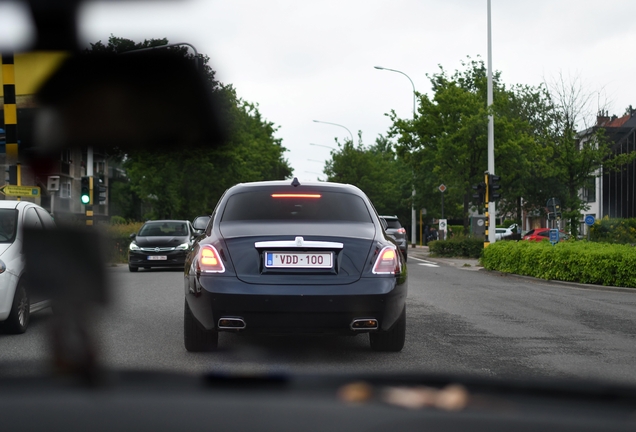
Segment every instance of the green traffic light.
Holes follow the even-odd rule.
[[[81,202],[84,204],[88,204],[90,201],[90,196],[88,195],[82,195],[81,198]]]

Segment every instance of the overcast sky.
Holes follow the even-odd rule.
[[[372,144],[379,134],[386,134],[391,124],[385,113],[393,109],[402,117],[411,117],[413,104],[411,83],[401,74],[373,69],[377,65],[402,71],[412,79],[418,92],[430,92],[428,74],[436,73],[439,64],[452,73],[467,56],[487,58],[487,0],[279,0],[200,0],[161,3],[150,12],[145,3],[128,6],[115,2],[114,6],[91,5],[82,14],[83,34],[87,41],[107,40],[110,34],[135,40],[167,37],[172,42],[190,42],[201,53],[208,55],[220,81],[233,84],[242,98],[259,104],[263,116],[280,127],[278,134],[287,150],[286,156],[300,180],[315,180],[329,157],[330,149],[311,145],[335,146],[334,137],[341,141],[350,136],[346,130],[336,126],[314,123],[314,119],[343,125],[355,135],[361,130],[364,144]],[[631,51],[636,44],[636,0],[492,0],[493,68],[502,72],[504,83],[537,85],[545,79],[551,80],[559,76],[578,77],[589,92],[599,92],[602,105],[609,102],[610,113],[622,114],[629,104],[636,106],[636,58]]]

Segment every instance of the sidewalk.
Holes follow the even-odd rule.
[[[466,258],[453,258],[431,257],[430,255],[428,246],[419,246],[419,245],[414,248],[409,247],[408,254],[409,259],[412,258],[420,259],[436,263],[441,263],[461,268],[475,270],[480,270],[484,268],[480,266],[478,259]]]

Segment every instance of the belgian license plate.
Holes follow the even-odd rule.
[[[265,252],[265,268],[332,268],[333,264],[333,254],[329,252]]]
[[[167,260],[167,256],[148,256],[147,259],[150,260]]]

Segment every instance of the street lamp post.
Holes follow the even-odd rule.
[[[335,147],[331,146],[324,145],[320,144],[311,143],[308,145],[323,147],[328,148],[332,150],[338,150]]]
[[[333,125],[346,129],[350,135],[352,144],[352,146],[354,142],[353,138],[353,135],[350,130],[346,127],[342,125],[334,123],[321,121],[317,120],[313,120],[313,122],[326,124]],[[318,144],[313,144],[316,145]]]
[[[412,247],[415,247],[416,241],[416,213],[414,204],[416,192],[413,184],[412,193],[412,198],[411,221],[411,241]],[[382,67],[383,66],[374,66],[375,69],[381,70],[385,70],[398,73],[403,75],[408,78],[412,86],[413,92],[413,110],[412,112],[414,120],[416,116],[416,92],[414,84],[412,80],[408,75],[401,71]]]

